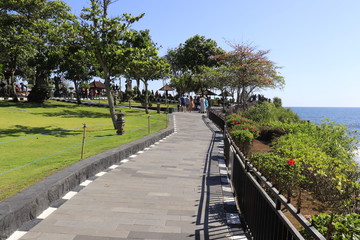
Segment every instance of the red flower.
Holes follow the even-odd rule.
[[[294,166],[296,162],[294,161],[296,160],[290,159],[286,162],[291,166]]]

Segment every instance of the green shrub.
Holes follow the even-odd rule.
[[[355,203],[356,200],[353,197],[359,189],[359,171],[355,161],[344,158],[345,153],[341,153],[342,144],[332,144],[324,142],[326,138],[327,134],[323,128],[319,128],[317,133],[323,135],[319,136],[315,132],[300,132],[288,134],[281,137],[273,143],[273,147],[277,154],[281,156],[296,159],[297,163],[297,167],[301,173],[302,179],[299,183],[301,187],[311,191],[318,200],[328,202],[332,207],[336,207],[340,211],[347,211],[349,206]],[[332,151],[328,151],[328,145],[338,149],[339,153],[336,154]]]
[[[356,146],[358,142],[354,136],[351,136],[353,132],[350,132],[346,126],[344,125],[331,122],[327,119],[323,119],[321,124],[317,124],[309,122],[303,122],[287,123],[275,122],[263,128],[273,129],[277,129],[282,132],[288,134],[304,134],[313,140],[312,144],[328,155],[335,158],[342,158],[348,160],[354,159],[354,153],[357,148]]]
[[[292,167],[287,162],[289,159],[283,157],[277,154],[272,152],[273,153],[261,153],[255,154],[251,157],[251,161],[256,168],[271,182],[282,192],[289,192],[293,182],[294,178],[294,171]]]
[[[257,169],[283,193],[287,193],[289,197],[297,197],[297,207],[301,209],[301,192],[303,188],[316,199],[327,204],[330,209],[339,214],[320,214],[312,217],[313,224],[327,239],[338,240],[351,240],[360,239],[360,215],[353,212],[359,212],[360,173],[358,164],[353,159],[358,141],[345,125],[338,124],[325,119],[319,124],[306,121],[300,121],[298,116],[290,110],[281,107],[281,102],[273,103],[264,102],[255,105],[242,113],[242,118],[250,118],[260,126],[260,135],[258,139],[270,142],[274,152],[255,154],[249,159]],[[234,130],[239,122],[241,117],[233,115],[227,119],[229,129]],[[234,132],[238,138],[244,140],[244,134],[240,132]],[[347,215],[341,214],[354,213]]]
[[[320,213],[320,214],[311,217],[311,221],[314,227],[325,237],[330,240],[356,240],[360,239],[360,215],[355,213],[346,215]],[[302,233],[304,237],[310,237],[303,229]]]
[[[275,97],[273,98],[273,102],[275,106],[276,107],[282,107],[282,102],[281,98]]]
[[[262,102],[264,103],[258,103],[250,108],[246,110],[242,113],[244,117],[250,118],[256,122],[261,124],[265,122],[269,122],[272,118],[272,110],[275,108],[273,104],[266,102]]]
[[[270,123],[279,121],[280,122],[299,122],[300,120],[299,116],[295,113],[288,109],[283,108],[277,104],[266,102],[261,102],[263,103],[258,103],[245,111],[244,111],[242,115],[247,118],[249,118],[262,125]]]
[[[226,119],[227,126],[230,132],[236,130],[247,130],[253,134],[254,138],[258,137],[259,135],[258,127],[256,123],[253,120],[241,117],[240,115],[234,114],[230,114]]]
[[[258,137],[259,133],[258,128],[255,122],[249,119],[244,118],[239,115],[235,114],[230,114],[226,119],[228,129],[230,134],[240,149],[244,154],[247,154],[254,139]]]
[[[250,148],[252,142],[254,138],[254,135],[248,130],[237,129],[232,131],[230,133],[233,139],[236,143],[240,149],[244,154],[247,154]]]

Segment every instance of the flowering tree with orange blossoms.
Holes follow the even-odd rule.
[[[268,88],[282,88],[285,83],[284,79],[277,71],[280,67],[276,66],[274,62],[270,61],[267,57],[269,50],[257,50],[256,48],[249,45],[241,44],[230,45],[233,49],[233,51],[214,56],[221,64],[228,66],[232,74],[232,80],[231,87],[237,89],[237,103],[241,105],[243,108],[247,108],[247,101],[250,95],[256,90]]]

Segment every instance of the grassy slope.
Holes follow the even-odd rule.
[[[83,136],[83,123],[86,124],[85,158],[140,138],[148,134],[147,126],[148,120],[143,111],[124,109],[126,122],[125,127],[126,134],[121,136],[117,135],[111,122],[108,109],[51,101],[43,105],[24,103],[0,102],[0,200],[8,197],[33,184],[51,174],[70,165],[75,162],[80,160],[81,150],[81,144]],[[165,127],[166,114],[151,114],[151,131],[155,132]]]

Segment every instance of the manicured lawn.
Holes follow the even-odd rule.
[[[84,158],[94,155],[140,138],[148,134],[148,117],[142,110],[128,109],[122,108],[121,111],[125,113],[125,135],[117,135],[110,118],[108,109],[53,101],[43,104],[17,103],[2,101],[0,107],[0,200],[10,196],[54,173],[80,160],[84,126],[86,123],[85,153]],[[166,114],[150,113],[151,133],[166,127]]]

